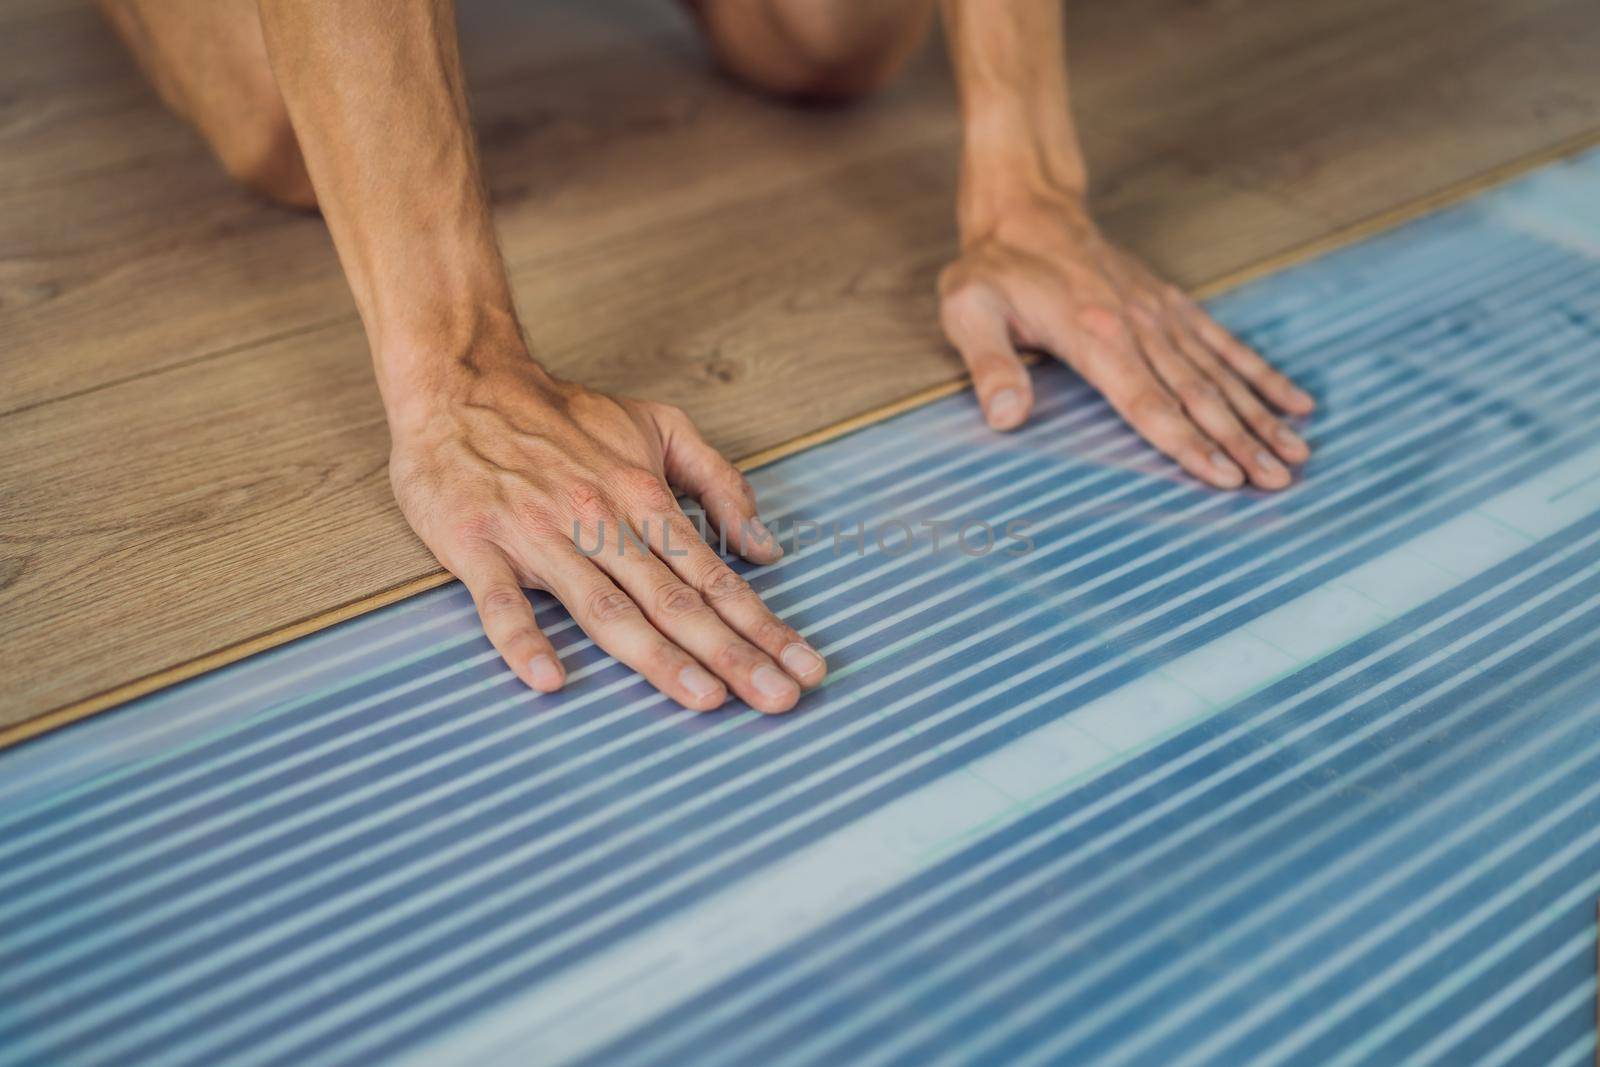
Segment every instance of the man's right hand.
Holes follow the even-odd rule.
[[[392,433],[391,477],[402,512],[439,560],[468,586],[489,637],[519,679],[542,691],[558,689],[565,677],[553,647],[538,626],[524,587],[554,592],[597,644],[689,709],[712,709],[731,691],[762,712],[785,712],[826,673],[824,663],[706,544],[677,504],[669,483],[696,497],[736,550],[754,562],[770,562],[777,548],[744,538],[756,516],[754,497],[741,475],[700,437],[683,412],[657,404],[613,399],[552,378],[530,358],[517,325],[510,285],[495,239],[470,126],[451,0],[347,0],[337,4],[260,0],[259,16],[272,68],[367,334]],[[628,540],[617,550],[624,524],[643,534],[654,552]],[[587,556],[574,541],[575,526],[586,550],[604,533],[602,551]]]
[[[408,396],[405,411],[391,411],[391,481],[405,517],[440,561],[468,587],[490,639],[518,677],[538,690],[555,691],[566,679],[554,648],[539,627],[524,588],[553,592],[595,643],[688,709],[711,710],[723,703],[729,690],[763,713],[785,712],[826,674],[824,662],[794,629],[777,618],[701,537],[699,529],[679,508],[672,486],[696,498],[731,547],[753,563],[772,562],[782,551],[758,520],[753,492],[739,471],[706,442],[681,410],[661,404],[609,397],[551,377],[524,354],[515,353],[460,373],[446,387]],[[623,531],[624,524],[654,549],[648,552]]]

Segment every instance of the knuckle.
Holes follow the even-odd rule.
[[[559,533],[559,527],[547,503],[539,499],[526,499],[516,503],[515,510],[517,519],[523,531],[539,538],[546,538]]]
[[[624,621],[636,613],[637,609],[629,597],[618,589],[601,589],[588,594],[585,605],[585,614],[596,623],[604,624]]]
[[[1264,441],[1272,440],[1284,427],[1282,422],[1263,409],[1258,409],[1247,414],[1246,418],[1253,431]]]
[[[648,675],[661,678],[672,678],[686,663],[687,657],[678,647],[665,638],[658,635],[648,641],[639,653],[636,668]]]
[[[522,591],[508,586],[497,586],[487,591],[481,596],[479,604],[481,613],[485,616],[497,616],[519,612],[526,606],[526,598]]]
[[[1169,285],[1162,291],[1161,298],[1163,304],[1173,316],[1183,321],[1193,330],[1202,335],[1206,332],[1206,323],[1210,322],[1210,317],[1203,307],[1194,300],[1189,293],[1178,287]]]
[[[1178,390],[1179,400],[1185,407],[1191,409],[1213,407],[1221,400],[1219,389],[1210,381],[1198,378],[1182,384]]]
[[[1160,328],[1165,318],[1165,310],[1159,303],[1149,299],[1136,299],[1129,304],[1126,315],[1137,325],[1148,330],[1154,330]]]
[[[1223,376],[1219,384],[1222,395],[1233,409],[1248,418],[1268,414],[1251,388],[1236,376],[1228,374]]]
[[[1226,451],[1237,457],[1248,457],[1254,455],[1259,449],[1259,443],[1242,430],[1224,435],[1222,442]]]
[[[605,498],[599,487],[589,482],[580,480],[568,485],[563,492],[565,506],[574,518],[587,525],[596,525],[606,517],[606,507]]]
[[[941,299],[948,301],[957,298],[968,291],[976,288],[972,280],[972,272],[966,261],[958,260],[950,263],[941,270],[938,279],[938,288]]]
[[[1118,309],[1106,303],[1093,302],[1080,305],[1074,311],[1074,317],[1078,328],[1091,337],[1106,343],[1120,343],[1125,340],[1127,330],[1124,318]]]
[[[975,380],[983,383],[988,387],[994,389],[1005,387],[1019,388],[1032,387],[1025,370],[1011,354],[992,348],[986,348],[964,354],[968,368]]]
[[[643,468],[628,468],[618,475],[619,484],[633,501],[647,508],[658,511],[669,507],[675,500],[658,475]]]
[[[1176,407],[1166,394],[1155,389],[1145,389],[1135,395],[1129,405],[1130,417],[1137,422],[1159,422],[1171,419],[1177,414]]]
[[[1260,360],[1259,354],[1228,328],[1216,320],[1207,316],[1206,320],[1212,333],[1216,336],[1220,343],[1237,354]]]
[[[754,488],[746,476],[737,468],[729,464],[726,482],[726,490],[741,502],[750,502],[754,500],[755,496]]]
[[[663,402],[653,402],[652,409],[656,415],[664,420],[671,422],[685,422],[690,421],[687,412],[679,406]]]
[[[736,675],[753,666],[752,662],[756,657],[754,650],[748,645],[738,640],[729,640],[720,644],[711,655],[711,662],[717,673],[725,676]]]
[[[492,513],[485,511],[472,511],[458,518],[450,528],[452,539],[459,544],[468,545],[492,543],[499,533],[500,525],[498,518]]]
[[[1220,391],[1229,407],[1247,421],[1254,422],[1265,419],[1270,421],[1272,417],[1270,413],[1248,386],[1238,382],[1228,384]]]
[[[712,602],[723,602],[741,598],[749,594],[751,590],[748,582],[741,576],[719,563],[703,578],[702,585],[706,599]]]
[[[1244,418],[1244,423],[1261,442],[1268,442],[1273,441],[1279,430],[1283,428],[1280,422],[1264,411],[1245,413]]]
[[[663,587],[656,595],[655,602],[658,614],[664,619],[675,620],[695,615],[705,609],[705,602],[697,592],[685,584],[674,582]]]
[[[1212,329],[1216,336],[1216,344],[1232,357],[1236,364],[1248,371],[1259,375],[1275,373],[1260,354],[1242,342],[1220,325],[1213,324]]]
[[[940,310],[941,322],[947,331],[954,332],[969,331],[985,321],[992,311],[992,298],[987,288],[959,274],[947,274],[941,277],[941,293]]]
[[[1191,335],[1189,342],[1184,348],[1185,357],[1210,381],[1225,393],[1232,393],[1240,381],[1237,372],[1226,362],[1213,353],[1197,335]]]
[[[703,547],[709,547],[707,542],[715,538],[708,513],[710,505],[703,500],[689,504],[687,509],[672,517],[670,535],[672,543],[671,550],[674,555],[682,555],[691,560],[698,558]],[[693,582],[698,589],[700,583]]]
[[[798,636],[792,628],[775,618],[767,618],[756,627],[754,636],[757,644],[763,647],[781,648],[798,639]]]

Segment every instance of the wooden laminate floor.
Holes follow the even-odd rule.
[[[320,221],[258,204],[228,184],[188,130],[164,113],[86,1],[8,0],[0,4],[0,728],[274,635],[437,571],[391,504],[385,469],[387,438],[354,310]],[[847,110],[786,108],[741,92],[709,71],[694,35],[669,0],[462,0],[464,44],[497,215],[523,316],[539,355],[559,372],[601,387],[685,404],[719,446],[740,457],[956,377],[961,368],[936,331],[932,279],[953,249],[952,204],[956,133],[949,83],[935,48],[891,92]],[[1214,0],[1102,0],[1071,5],[1073,72],[1101,218],[1116,235],[1182,282],[1201,286],[1516,160],[1584,139],[1600,126],[1600,19],[1591,0]]]

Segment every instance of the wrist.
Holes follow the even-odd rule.
[[[960,243],[963,250],[995,237],[1005,239],[1009,233],[1025,236],[1043,223],[1053,227],[1064,224],[1092,226],[1082,182],[1053,178],[1047,174],[1014,170],[1006,174],[974,175],[964,166],[957,208],[957,217]]]
[[[397,434],[426,424],[442,411],[457,406],[491,403],[497,394],[516,386],[554,390],[555,380],[531,355],[512,313],[478,308],[468,315],[444,314],[429,326],[385,333],[373,341],[374,366],[388,421]]]
[[[983,238],[1010,219],[1024,217],[1041,209],[1086,213],[1087,170],[1069,122],[1059,130],[1055,124],[1037,124],[1014,118],[997,117],[969,120],[964,138],[957,208],[958,223],[963,246]]]

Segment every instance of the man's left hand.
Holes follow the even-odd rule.
[[[1314,400],[1213,320],[1195,301],[1102,236],[1077,197],[1034,198],[965,240],[963,252],[940,276],[941,318],[946,335],[966,361],[989,425],[1004,431],[1024,423],[1034,402],[1028,370],[1016,349],[1040,349],[1064,361],[1095,387],[1137,432],[1195,476],[1212,485],[1231,490],[1248,482],[1262,489],[1282,489],[1291,483],[1290,467],[1309,457],[1308,445],[1273,411],[1303,416],[1313,410]]]

